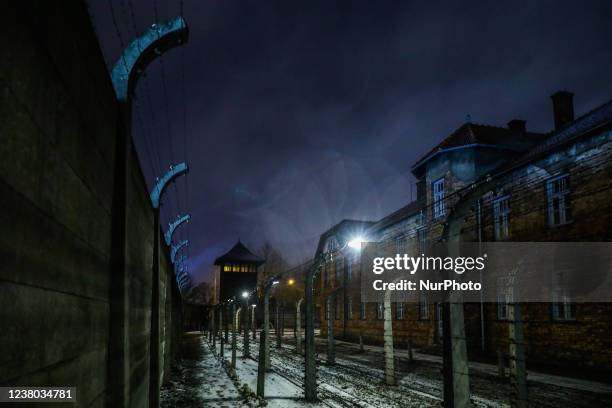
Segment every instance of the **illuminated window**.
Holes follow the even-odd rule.
[[[225,266],[224,264],[224,269],[222,269],[226,272],[232,271],[231,270],[231,266],[226,264]]]
[[[233,264],[232,267],[232,272],[239,272],[240,270],[240,266],[237,264]]]

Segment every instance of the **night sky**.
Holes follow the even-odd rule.
[[[503,126],[514,117],[527,120],[528,130],[546,132],[552,128],[552,110],[549,95],[562,88],[574,92],[577,116],[612,98],[612,18],[612,1],[439,2],[227,1],[88,0],[89,10],[110,71],[123,46],[157,20],[164,21],[183,13],[191,31],[188,44],[171,51],[150,66],[136,93],[133,134],[148,186],[174,162],[187,161],[191,171],[167,191],[162,209],[162,225],[188,210],[193,222],[177,231],[176,239],[190,238],[190,270],[195,282],[209,280],[214,258],[229,250],[238,238],[256,251],[266,240],[284,252],[291,263],[313,256],[320,233],[344,218],[375,220],[410,202],[417,194],[409,168],[420,156],[471,117],[472,122]]]

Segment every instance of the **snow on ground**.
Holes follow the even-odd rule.
[[[235,387],[232,381],[227,375],[223,367],[203,340],[203,336],[195,333],[187,333],[184,337],[181,352],[172,369],[170,379],[161,390],[161,407],[213,407],[223,408],[246,407],[242,396]]]
[[[273,370],[266,373],[265,382],[265,398],[267,402],[267,407],[276,408],[312,407],[327,406],[322,403],[312,404],[307,404],[303,399],[303,390],[300,385],[296,384]],[[255,358],[243,358],[243,343],[238,343],[237,351],[236,366],[235,371],[239,379],[239,382],[248,386],[254,394],[257,390],[257,381],[258,363]],[[231,348],[225,343],[224,352],[224,359],[229,363],[231,360]],[[221,350],[219,342],[217,342],[215,351],[218,356]],[[255,348],[251,342],[252,354]]]
[[[306,404],[303,398],[304,357],[296,354],[292,335],[284,337],[282,349],[275,348],[275,336],[271,335],[271,360],[272,370],[266,373],[266,401],[268,407],[288,408],[299,407],[424,407],[440,407],[442,402],[443,384],[441,370],[441,357],[414,351],[414,360],[410,361],[406,350],[396,349],[396,386],[384,385],[384,357],[382,347],[366,346],[361,352],[357,344],[336,340],[336,363],[330,366],[325,363],[326,339],[316,337],[317,357],[317,391],[320,401],[316,404]],[[235,387],[245,384],[254,395],[257,387],[257,372],[258,340],[250,343],[251,358],[243,358],[242,336],[237,337],[236,384],[231,380],[220,361],[220,343],[218,339],[214,354],[205,336],[197,335],[196,344],[187,336],[189,354],[180,358],[169,385],[165,385],[162,394],[162,406],[193,407],[197,406],[224,407],[255,406],[262,402],[254,398],[243,398]],[[612,406],[612,386],[604,383],[532,372],[528,374],[528,392],[532,407],[579,407]],[[472,405],[479,407],[509,407],[510,379],[498,377],[496,365],[470,361],[470,387],[472,394]],[[223,359],[229,364],[231,358],[231,346],[225,343]]]

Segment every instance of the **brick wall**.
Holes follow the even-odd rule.
[[[110,264],[113,169],[118,109],[109,77],[83,1],[6,3],[0,15],[2,56],[0,60],[0,198],[0,254],[0,325],[2,332],[0,339],[0,385],[69,385],[78,387],[79,406],[103,406],[108,393],[108,362],[109,328],[113,320],[121,317],[110,315],[110,275],[115,273]],[[147,405],[148,384],[153,216],[146,185],[135,154],[132,150],[134,165],[130,182],[129,265],[129,377],[125,386],[133,406]],[[164,365],[167,369],[180,325],[180,299],[165,246],[162,250],[162,345]]]

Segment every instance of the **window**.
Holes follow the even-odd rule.
[[[445,206],[444,199],[445,195],[444,188],[444,179],[442,178],[432,183],[434,212],[434,218],[438,218],[445,215]]]
[[[326,320],[330,320],[331,316],[331,300],[328,298],[325,303],[325,318]]]
[[[351,281],[352,279],[352,259],[348,258],[347,260],[346,267],[346,277],[347,281]]]
[[[494,236],[496,240],[508,238],[509,234],[509,196],[505,196],[496,199],[493,203],[494,232]]]
[[[508,309],[508,305],[513,302],[512,277],[501,277],[497,279],[497,316],[498,320],[508,320],[509,316]]]
[[[397,254],[401,254],[405,252],[405,247],[406,241],[404,237],[403,236],[399,236],[395,238],[395,246],[396,252]]]
[[[231,265],[226,265],[228,264],[224,265],[224,272],[230,272],[231,270]]]
[[[566,321],[575,320],[575,304],[573,303],[563,287],[563,273],[559,272],[553,275],[553,291],[552,298],[553,301],[551,305],[552,318],[556,321]]]
[[[419,311],[419,319],[422,320],[427,320],[429,317],[429,306],[428,302],[427,293],[425,292],[420,292],[419,295],[419,305],[418,303]]]
[[[576,319],[576,315],[575,310],[576,310],[575,303],[571,302],[570,298],[566,294],[562,293],[560,294],[553,295],[552,312],[552,316],[553,320],[558,321],[570,321]]]
[[[347,316],[347,320],[351,320],[353,317],[353,313],[352,308],[353,306],[352,297],[348,297],[347,299],[346,310]]]
[[[335,266],[334,275],[335,286],[339,286],[341,283],[342,260],[341,258],[337,258],[335,262]]]
[[[341,313],[342,309],[341,306],[341,302],[339,298],[336,298],[335,305],[334,316],[335,314],[335,319],[338,320],[341,318]]]
[[[361,302],[360,305],[360,318],[361,320],[365,320],[366,318],[366,304],[365,302]]]
[[[397,316],[395,316],[397,320],[403,320],[405,316],[405,304],[403,303],[396,303],[396,309],[395,307],[396,315]]]
[[[335,252],[338,247],[338,243],[336,239],[332,237],[327,242],[327,252]]]
[[[417,229],[417,236],[418,254],[424,254],[426,248],[427,236],[427,229],[424,227],[422,227]]]
[[[324,265],[325,279],[325,285],[327,286],[331,286],[331,268],[330,263],[326,262]]]
[[[571,221],[570,197],[569,196],[570,191],[569,186],[569,175],[562,175],[553,178],[547,181],[548,211],[548,220],[549,226],[556,226],[565,224]]]
[[[380,302],[378,302],[377,305],[377,319],[381,320],[384,319],[384,303]]]

